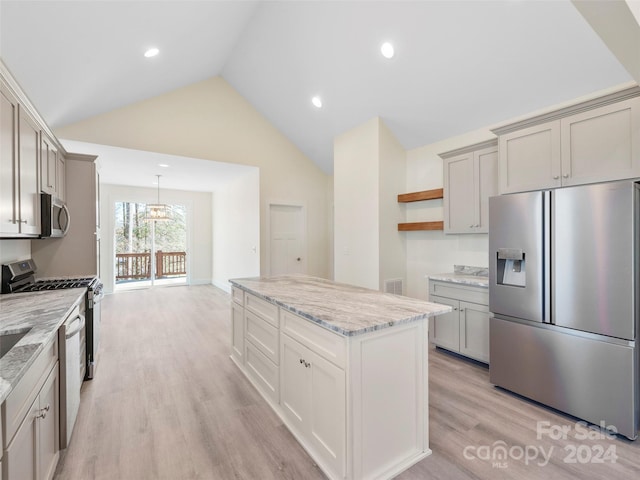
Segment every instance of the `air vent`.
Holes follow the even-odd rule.
[[[398,295],[403,295],[403,279],[399,278],[400,279],[391,279],[385,280],[384,285],[384,292],[393,294]]]

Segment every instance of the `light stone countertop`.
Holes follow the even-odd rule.
[[[488,268],[484,267],[475,267],[459,265],[454,265],[454,272],[444,273],[429,275],[426,277],[430,280],[446,282],[479,287],[484,288],[488,288]]]
[[[7,294],[0,295],[0,334],[23,332],[26,328],[31,330],[0,360],[0,404],[4,401],[27,371],[47,343],[56,335],[59,328],[75,305],[84,299],[87,288],[75,288],[62,290]]]
[[[282,275],[284,276],[231,279],[231,284],[285,309],[297,314],[326,328],[344,336],[353,336],[450,312],[452,307],[403,296],[392,295],[378,291],[304,275]]]

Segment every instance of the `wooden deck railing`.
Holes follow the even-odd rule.
[[[149,252],[143,252],[139,253],[116,253],[116,282],[128,280],[142,280],[151,278],[151,257]],[[156,251],[156,278],[160,278],[172,276],[186,276],[186,252],[170,252]]]

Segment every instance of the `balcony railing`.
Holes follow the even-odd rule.
[[[147,252],[139,253],[116,253],[116,282],[132,280],[145,280],[151,278],[151,254]],[[156,251],[156,279],[162,278],[180,276],[186,276],[186,252],[170,252]]]

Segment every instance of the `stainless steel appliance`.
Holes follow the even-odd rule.
[[[490,381],[494,384],[635,440],[640,427],[639,356],[637,341],[639,325],[640,201],[639,186],[632,180],[491,197],[489,201],[489,247],[490,251],[489,300],[492,317],[490,321]]]
[[[11,293],[61,289],[68,288],[88,288],[85,299],[86,341],[81,345],[81,349],[84,353],[83,362],[86,367],[85,379],[92,379],[95,373],[100,335],[101,307],[100,303],[103,297],[103,285],[99,278],[95,276],[49,279],[40,279],[36,281],[35,276],[37,269],[34,259],[29,259],[2,265],[2,274],[0,286],[0,293]]]
[[[60,448],[64,449],[69,445],[80,404],[80,393],[82,381],[84,377],[84,364],[81,343],[81,334],[84,330],[85,324],[85,318],[78,306],[72,313],[59,330],[59,337],[60,393]]]
[[[66,235],[70,226],[70,215],[69,210],[66,205],[58,199],[47,193],[40,193],[41,203],[41,238],[56,237],[62,237]]]

